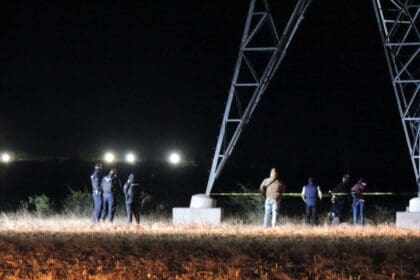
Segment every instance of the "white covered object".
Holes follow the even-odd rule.
[[[208,196],[204,194],[196,194],[191,197],[190,208],[212,208],[216,207],[216,201]]]
[[[173,217],[172,221],[174,225],[200,225],[204,224],[211,225],[220,225],[222,217],[222,208],[183,208],[177,207],[173,209]]]
[[[412,199],[409,202],[409,207],[408,211],[411,212],[420,212],[420,197],[416,197]]]

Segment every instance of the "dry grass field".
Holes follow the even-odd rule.
[[[325,225],[314,227],[292,224],[281,225],[274,229],[265,229],[261,227],[236,224],[225,224],[219,227],[200,226],[182,227],[173,227],[167,222],[144,221],[141,226],[129,225],[118,219],[112,224],[93,225],[87,218],[64,217],[58,216],[44,219],[33,216],[5,215],[0,216],[0,279],[420,279],[420,231],[398,230],[392,225],[356,227],[348,225],[333,226]]]

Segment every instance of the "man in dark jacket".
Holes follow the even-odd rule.
[[[135,179],[134,174],[131,173],[128,178],[126,183],[124,185],[123,192],[124,190],[126,208],[127,218],[127,223],[131,223],[132,221],[132,217],[134,216],[136,223],[139,224],[140,222],[140,209],[141,205],[140,198],[140,187],[138,183],[135,183]]]
[[[315,181],[313,177],[308,178],[308,184],[303,187],[302,189],[301,196],[306,205],[305,212],[305,223],[308,224],[316,224],[318,223],[317,210],[318,199],[322,199],[322,192],[320,186],[316,185],[315,186]]]
[[[346,201],[347,202],[348,201],[348,197],[350,188],[350,175],[346,174],[342,177],[342,181],[332,190],[332,195],[331,199],[333,204],[334,204],[335,214],[337,218],[338,216],[339,222],[343,222],[345,218]]]
[[[111,222],[112,222],[114,217],[115,211],[115,196],[117,188],[117,185],[119,185],[119,181],[117,178],[117,171],[113,168],[109,173],[108,175],[103,178],[101,183],[101,187],[103,194],[103,212],[102,217],[105,221],[106,219]]]
[[[99,222],[101,216],[102,206],[102,191],[100,187],[101,177],[102,164],[96,164],[95,167],[93,174],[90,176],[91,182],[92,191],[93,205],[92,221],[96,223]]]

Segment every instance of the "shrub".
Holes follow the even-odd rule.
[[[371,217],[372,222],[377,225],[380,224],[385,223],[389,223],[394,222],[395,218],[395,211],[384,206],[376,205],[375,206],[374,214]]]
[[[89,217],[91,214],[93,205],[91,192],[85,188],[84,190],[76,190],[70,187],[68,187],[69,193],[63,201],[63,210],[65,214],[69,215],[80,216],[84,216]],[[126,216],[125,201],[122,192],[117,192],[114,197],[114,201],[116,205],[116,209],[115,216]],[[149,194],[142,192],[140,196],[141,204],[141,212],[148,212],[152,211],[152,198]]]
[[[29,204],[34,207],[35,211],[34,211],[37,215],[41,216],[45,216],[50,215],[53,213],[52,206],[52,204],[49,198],[49,197],[44,194],[40,195],[32,196],[29,197]]]
[[[144,192],[142,192],[140,196],[141,202],[141,211],[146,213],[151,212],[153,207],[152,208],[153,199],[151,195]]]
[[[155,213],[157,211],[156,206],[155,204],[154,206],[154,201],[151,195],[147,193],[143,192],[142,191],[139,197],[140,203],[140,210],[142,215],[145,214]],[[119,193],[118,192],[116,196],[117,206],[116,215],[121,215],[125,216],[126,215],[125,202],[125,197]]]
[[[260,223],[262,219],[264,211],[264,198],[261,194],[260,196],[235,196],[230,199],[232,203],[238,207],[238,211],[237,216],[238,219],[245,223]],[[241,192],[245,193],[254,192],[259,192],[250,186],[244,186],[246,185],[239,184]]]
[[[28,209],[29,211],[29,205],[28,201],[22,200],[19,203],[18,210],[17,212],[23,216],[25,217],[28,216],[29,212]]]
[[[63,210],[65,214],[80,216],[90,216],[92,209],[92,195],[87,189],[81,190],[75,190],[70,187],[68,187],[69,193],[66,197],[63,202]]]

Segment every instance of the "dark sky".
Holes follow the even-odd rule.
[[[1,81],[0,146],[25,153],[29,156],[99,155],[105,149],[111,148],[118,151],[135,150],[145,159],[159,159],[171,148],[179,148],[187,158],[209,167],[233,71],[249,1],[166,1],[154,0],[128,4],[89,2],[78,5],[53,4],[47,1],[1,4],[1,32],[0,75]],[[318,170],[332,170],[336,173],[355,170],[361,173],[384,173],[411,183],[412,172],[376,22],[370,1],[313,1],[281,67],[241,138],[228,166],[266,167],[275,164],[282,167]],[[291,8],[290,1],[273,1],[273,14],[280,30]]]

